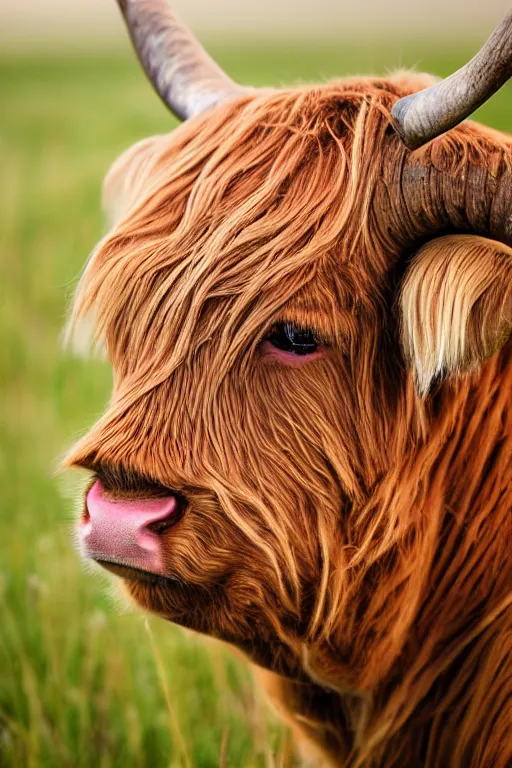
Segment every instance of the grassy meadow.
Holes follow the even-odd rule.
[[[0,60],[0,738],[1,768],[128,767],[244,768],[294,766],[289,738],[252,685],[246,668],[221,647],[155,619],[147,619],[121,603],[110,578],[89,573],[79,559],[72,542],[73,519],[82,477],[56,473],[59,459],[71,442],[97,418],[109,397],[110,373],[105,362],[78,359],[61,349],[60,334],[76,280],[91,247],[103,232],[99,187],[110,163],[127,145],[147,135],[167,131],[175,124],[140,72],[134,57],[128,51],[113,55],[3,55]],[[366,72],[381,73],[408,65],[446,75],[474,51],[470,45],[444,52],[426,43],[381,46],[355,42],[297,47],[212,47],[219,60],[239,81],[257,84],[279,84]],[[512,126],[510,90],[498,94],[480,113],[481,119],[503,130]]]

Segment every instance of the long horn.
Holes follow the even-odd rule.
[[[512,77],[512,11],[504,18],[475,57],[463,67],[446,79],[426,89],[398,100],[392,110],[392,121],[395,129],[408,148],[413,149],[421,146],[457,125],[471,114],[486,101]]]
[[[149,79],[164,102],[180,119],[184,120],[200,113],[212,105],[241,93],[245,90],[233,81],[221,70],[187,28],[178,20],[165,0],[117,0],[138,56]]]

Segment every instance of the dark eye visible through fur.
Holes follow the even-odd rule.
[[[305,356],[317,352],[320,344],[313,331],[309,329],[300,328],[290,323],[279,323],[273,327],[267,338],[268,342],[277,349],[295,354],[301,356]]]

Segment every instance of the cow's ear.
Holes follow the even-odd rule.
[[[123,153],[113,164],[106,175],[103,185],[103,206],[106,214],[109,227],[114,225],[121,219],[125,217],[130,209],[139,200],[141,187],[149,177],[154,166],[156,158],[164,143],[168,142],[168,136],[155,136],[138,142]]]
[[[417,387],[420,394],[426,394],[434,380],[471,371],[505,344],[512,331],[512,249],[496,241],[473,235],[451,235],[430,241],[415,254],[408,265],[400,293],[401,330],[404,353],[414,372]]]

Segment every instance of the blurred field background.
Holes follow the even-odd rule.
[[[0,485],[0,764],[1,768],[95,766],[212,768],[218,766],[275,768],[294,765],[289,739],[252,686],[247,669],[219,646],[123,607],[109,577],[87,573],[72,545],[72,523],[81,479],[54,474],[60,454],[100,414],[109,396],[110,376],[106,363],[75,358],[61,349],[60,335],[72,291],[89,250],[104,231],[99,199],[101,182],[110,163],[129,144],[147,135],[171,130],[175,123],[146,82],[128,46],[72,46],[45,45],[35,53],[30,46],[4,44],[0,56]],[[214,41],[209,49],[237,80],[258,85],[325,79],[351,73],[379,73],[408,66],[446,76],[475,52],[475,41],[483,38],[500,18],[500,9],[490,14],[486,30],[453,38],[452,44],[409,36],[377,41],[360,35],[337,43],[331,34],[323,40],[272,39],[270,43]],[[512,93],[507,87],[480,111],[480,120],[504,130],[512,128]]]

